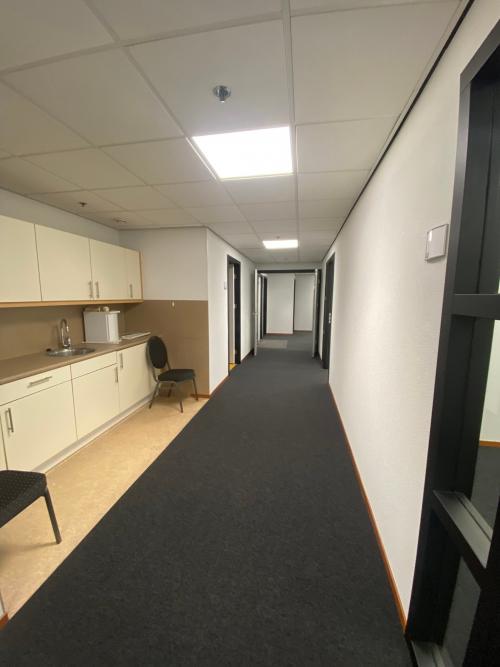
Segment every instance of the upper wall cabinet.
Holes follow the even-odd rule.
[[[0,302],[33,302],[41,300],[34,224],[0,215]]]
[[[36,225],[36,234],[42,298],[45,301],[83,301],[91,298],[93,289],[90,258],[90,243],[88,238],[42,226]]]
[[[110,244],[94,240],[90,240],[90,248],[92,271],[92,276],[94,284],[94,298],[98,300],[117,300],[122,299],[126,300],[130,298],[127,283],[127,277],[125,255],[123,247]]]
[[[137,251],[129,249],[124,249],[128,291],[128,298],[133,299],[142,299],[142,287],[141,270],[140,253]]]

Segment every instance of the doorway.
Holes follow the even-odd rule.
[[[332,320],[333,300],[334,280],[335,254],[326,262],[325,281],[325,287],[323,313],[323,327],[322,350],[322,363],[324,369],[328,369],[330,361],[330,348],[331,342]]]
[[[500,626],[500,319],[500,117],[500,27],[499,23],[461,76],[460,121],[454,198],[428,458],[416,565],[407,628],[407,637],[418,665],[482,667],[498,664],[498,634]]]
[[[230,372],[237,364],[241,363],[241,265],[239,261],[229,256],[227,258],[227,273],[228,323],[228,366]]]

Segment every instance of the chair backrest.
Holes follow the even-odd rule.
[[[151,336],[148,341],[147,346],[148,356],[153,367],[157,369],[162,369],[166,367],[170,369],[167,350],[165,343],[159,336]]]

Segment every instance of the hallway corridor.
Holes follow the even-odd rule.
[[[11,665],[243,665],[318,665],[345,667],[397,667],[411,664],[385,573],[329,393],[326,373],[306,350],[263,349],[232,372],[228,380],[5,628],[0,645],[0,663]],[[164,408],[159,402],[152,410]]]

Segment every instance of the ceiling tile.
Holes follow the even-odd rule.
[[[236,203],[251,203],[274,202],[280,202],[293,200],[295,196],[295,181],[294,176],[277,176],[275,177],[239,179],[237,180],[225,180],[224,185]]]
[[[67,177],[84,189],[107,188],[131,185],[141,185],[140,181],[133,175],[100,150],[91,148],[74,151],[69,151],[33,156],[29,157],[30,161],[61,177]]]
[[[323,245],[329,246],[333,241],[336,235],[336,231],[300,231],[300,241],[301,245],[309,245],[318,247],[325,246]]]
[[[108,154],[141,178],[147,183],[152,184],[176,183],[190,181],[212,180],[212,176],[185,138],[110,147],[105,149]]]
[[[313,219],[304,219],[300,218],[299,221],[299,231],[305,231],[338,230],[343,223],[342,219],[321,218]]]
[[[325,200],[321,199],[319,200],[309,200],[299,201],[299,218],[319,218],[344,219],[347,214],[354,203],[354,199],[349,199]]]
[[[10,156],[10,154],[4,151],[0,150],[0,159],[2,159]]]
[[[335,198],[354,199],[360,192],[369,174],[369,170],[361,170],[357,171],[345,171],[298,174],[298,196],[300,200],[317,199],[330,199]]]
[[[53,192],[78,189],[76,185],[54,175],[35,165],[20,158],[8,158],[0,161],[0,186],[23,194],[46,192]]]
[[[87,142],[19,94],[0,82],[0,145],[15,155],[21,155],[29,153],[38,153],[85,147]]]
[[[420,0],[290,0],[290,7],[292,12],[307,11],[346,10],[371,7],[379,7],[385,5],[398,5],[415,3]],[[441,2],[444,0],[423,0],[427,2]],[[458,6],[458,0],[454,2]]]
[[[63,192],[32,195],[32,198],[47,204],[75,212],[81,215],[86,215],[93,212],[109,211],[116,208],[113,204],[100,197],[96,194],[88,191],[72,191],[70,192]],[[85,201],[85,206],[80,205]]]
[[[106,189],[97,191],[96,194],[117,206],[130,211],[136,210],[147,209],[175,208],[175,204],[151,186],[139,186],[133,187]]]
[[[408,100],[438,44],[456,8],[455,0],[448,2],[421,3],[363,9],[297,17],[292,19],[293,64],[296,122],[303,123],[397,115]]]
[[[115,210],[113,211],[96,213],[92,215],[92,218],[98,222],[120,229],[130,229],[138,227],[143,227],[152,226],[151,222],[147,220],[142,216],[134,212],[119,210]]]
[[[271,261],[279,263],[284,263],[297,262],[299,258],[298,250],[282,250],[273,252],[273,258]]]
[[[262,243],[256,235],[252,234],[227,234],[223,237],[229,244],[238,249],[258,249],[262,248]]]
[[[137,214],[153,223],[165,226],[198,226],[200,225],[199,221],[194,218],[187,212],[181,209],[162,209],[158,210],[150,210],[136,211]]]
[[[224,188],[217,181],[201,181],[203,182],[183,183],[160,185],[156,186],[156,189],[163,193],[169,198],[181,207],[190,207],[213,206],[228,204],[232,203],[231,199]]]
[[[348,170],[367,170],[371,168],[376,160],[396,120],[395,117],[359,120],[299,126],[297,130],[297,151],[299,172],[339,171]]]
[[[239,207],[246,218],[251,221],[260,221],[286,219],[288,220],[296,218],[296,206],[295,201],[289,201],[287,202],[255,203],[256,204],[241,204]]]
[[[303,247],[299,247],[299,257],[300,261],[307,262],[321,262],[324,257],[326,253],[325,248]]]
[[[75,57],[12,73],[5,78],[21,92],[95,144],[101,145],[181,136],[181,131],[123,52],[117,50]]]
[[[167,103],[172,112],[179,118],[190,136],[239,130],[263,128],[289,124],[289,106],[285,62],[283,28],[281,20],[261,23],[199,33],[192,35],[155,41],[131,47],[131,52]],[[213,96],[212,87],[222,83],[232,88],[232,95],[224,105]]]
[[[85,4],[79,0],[46,0],[35,2],[31,0],[3,0],[0,4],[0,69],[22,65],[31,62],[102,45],[113,42],[110,35]]]
[[[245,218],[236,205],[229,205],[227,206],[218,206],[202,207],[188,208],[187,211],[194,217],[201,222],[207,224],[213,223],[236,222],[245,222]]]
[[[135,0],[94,0],[93,4],[114,30],[123,39],[135,38],[167,32],[203,27],[219,23],[245,19],[280,12],[281,8],[280,0],[224,0],[213,2],[202,0],[143,0],[139,3]]]
[[[209,226],[210,228],[221,236],[224,236],[230,234],[253,234],[253,231],[249,224],[245,222],[222,222],[220,223],[210,223]]]
[[[248,258],[255,262],[264,263],[268,263],[273,261],[272,254],[273,253],[263,248],[261,249],[246,249],[245,254]]]
[[[292,233],[296,235],[298,230],[298,223],[294,220],[284,220],[282,221],[274,221],[252,222],[251,225],[257,234],[262,238],[267,238],[269,235],[273,235],[285,233]]]

